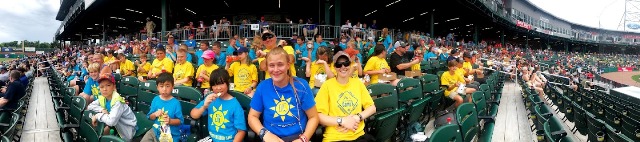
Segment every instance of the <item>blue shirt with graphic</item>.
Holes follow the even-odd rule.
[[[156,112],[158,110],[162,110],[168,115],[170,119],[179,119],[181,124],[185,121],[184,120],[180,103],[176,98],[172,98],[168,100],[163,100],[159,97],[161,96],[156,96],[152,101],[149,112],[148,111],[147,117],[148,119],[151,114]],[[178,142],[181,134],[179,125],[170,125],[171,134],[174,142]],[[156,138],[159,139],[160,135],[160,125],[159,118],[155,118],[157,119],[155,120],[152,128],[155,134],[156,134]]]
[[[209,107],[202,113],[202,116],[207,118],[207,124],[209,135],[213,141],[232,142],[235,137],[237,130],[247,131],[247,126],[244,111],[239,103],[235,97],[229,100],[224,100],[219,98],[214,101],[210,103]],[[201,108],[204,104],[204,100],[198,104],[195,108]]]
[[[90,77],[88,78],[83,90],[83,93],[94,97],[94,100],[97,100],[97,96],[100,95],[99,86],[99,82],[92,80],[94,79]]]
[[[315,106],[314,96],[306,80],[295,77],[294,83],[297,93],[297,98],[290,83],[282,88],[273,85],[273,79],[268,79],[263,81],[258,85],[256,90],[262,90],[255,93],[250,104],[251,108],[263,114],[263,125],[268,130],[279,137],[284,137],[298,135],[305,129],[308,118],[307,117],[305,111]]]

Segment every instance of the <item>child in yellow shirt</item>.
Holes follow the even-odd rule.
[[[186,61],[187,46],[183,44],[177,52],[177,61],[174,68],[174,74],[173,72],[174,81],[174,85],[191,86],[192,86],[192,81],[191,77],[194,75],[194,71],[193,66],[191,63]]]
[[[149,72],[151,68],[151,64],[147,62],[147,58],[146,54],[141,54],[140,57],[141,58],[137,61],[136,62],[137,69],[138,79],[139,80],[144,82],[147,78],[148,72]]]
[[[378,79],[380,75],[390,72],[390,68],[386,60],[386,53],[387,53],[384,46],[380,45],[376,45],[374,52],[365,65],[365,66],[363,70],[364,74],[369,75],[370,77],[370,84],[375,84],[379,82],[379,80]]]
[[[173,71],[174,65],[172,60],[168,58],[166,58],[166,53],[165,49],[159,48],[160,49],[156,49],[156,60],[155,58],[152,64],[152,68],[148,73],[148,78],[156,78],[160,73],[165,72],[172,73]]]
[[[255,87],[257,86],[258,79],[258,75],[257,68],[254,64],[253,65],[248,57],[248,49],[244,47],[239,47],[235,52],[239,59],[238,61],[231,64],[227,63],[225,69],[228,70],[229,75],[234,77],[234,84],[233,82],[234,88],[232,88],[236,91],[242,92],[250,97],[252,97],[255,91]]]
[[[204,64],[200,65],[198,68],[196,72],[196,78],[199,83],[200,81],[200,88],[197,88],[203,93],[205,89],[210,88],[209,79],[209,77],[212,71],[219,68],[218,66],[214,64],[215,57],[215,53],[210,50],[208,50],[203,52],[202,57],[204,61]]]

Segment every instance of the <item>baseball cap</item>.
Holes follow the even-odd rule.
[[[340,51],[336,53],[333,57],[333,63],[336,63],[338,59],[343,58],[347,59],[347,61],[351,61],[351,59],[347,53],[343,51]]]
[[[7,70],[6,66],[0,65],[0,70]]]
[[[235,54],[237,54],[247,52],[249,52],[247,48],[245,47],[239,47],[235,52],[234,50]]]
[[[463,53],[463,58],[472,58],[471,54],[467,52]]]
[[[210,50],[205,50],[207,51],[204,51],[201,57],[205,59],[215,59],[215,54],[214,52]]]
[[[105,74],[101,74],[98,80],[98,83],[103,82],[101,81],[106,80],[110,81],[110,82],[115,84],[115,79],[113,75],[109,73],[103,73]]]

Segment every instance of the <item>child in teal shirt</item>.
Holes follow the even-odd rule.
[[[147,117],[154,122],[152,129],[154,131],[148,131],[142,139],[142,141],[153,142],[168,140],[170,139],[174,142],[179,142],[181,134],[179,126],[184,122],[184,120],[180,103],[177,99],[173,97],[171,93],[173,89],[174,85],[173,78],[171,74],[166,72],[163,72],[156,78],[157,88],[159,95],[155,97],[152,101]]]
[[[206,96],[204,100],[199,103],[196,107],[191,110],[191,118],[198,119],[201,117],[205,117],[208,119],[207,124],[210,139],[216,142],[223,142],[242,141],[246,133],[247,127],[244,111],[236,98],[235,98],[228,93],[229,89],[229,73],[225,70],[221,68],[212,71],[210,81],[211,85],[210,88],[212,93]]]

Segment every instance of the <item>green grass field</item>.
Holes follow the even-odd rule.
[[[634,75],[631,77],[634,81],[639,82],[640,82],[640,74],[636,75]]]
[[[17,58],[0,58],[0,62],[8,61],[16,59]]]

